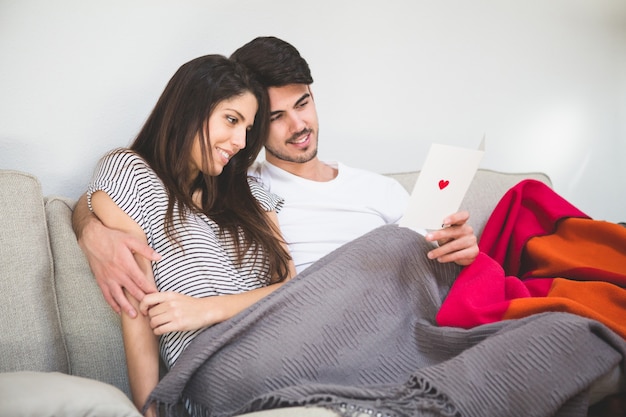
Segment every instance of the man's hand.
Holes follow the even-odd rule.
[[[138,254],[151,261],[159,260],[160,256],[148,245],[132,235],[105,227],[95,216],[82,230],[79,244],[86,256],[92,271],[107,303],[119,314],[123,311],[132,317],[136,317],[137,313],[128,300],[123,290],[124,287],[135,299],[140,300],[148,293],[157,291],[154,281],[148,280],[145,274],[138,265],[134,255]]]
[[[475,237],[473,229],[467,222],[470,214],[466,211],[460,211],[444,219],[444,228],[431,232],[426,235],[426,241],[438,241],[439,247],[427,253],[428,259],[435,259],[442,263],[449,262],[454,262],[462,266],[470,265],[476,258],[479,252],[476,235]]]

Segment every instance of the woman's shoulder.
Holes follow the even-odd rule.
[[[135,152],[127,148],[116,148],[106,153],[101,159],[99,165],[99,172],[106,177],[113,178],[137,176],[142,177],[156,177],[156,174],[147,162],[139,155]],[[132,178],[126,178],[130,180]]]
[[[88,204],[93,193],[97,191],[103,191],[120,207],[127,212],[141,206],[145,202],[155,203],[164,199],[162,185],[155,173],[141,156],[128,148],[116,148],[106,153],[101,159],[98,167],[87,189]]]
[[[135,152],[127,148],[115,148],[106,153],[102,158],[102,162],[111,165],[118,165],[122,167],[134,167],[139,168],[143,167],[147,168],[149,167],[146,161],[139,155]]]
[[[283,198],[273,193],[266,189],[262,182],[257,178],[253,176],[248,176],[248,183],[252,194],[255,198],[261,205],[265,211],[279,211],[282,206],[284,202]]]
[[[158,182],[158,177],[143,158],[132,150],[125,148],[116,148],[106,153],[101,159],[90,184],[89,188],[93,190],[107,190],[112,193],[115,190],[127,190],[137,188],[137,184],[141,183],[145,184]]]

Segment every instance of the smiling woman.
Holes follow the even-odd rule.
[[[246,92],[241,95],[223,101],[217,104],[208,120],[207,132],[211,132],[210,144],[207,143],[207,137],[202,129],[194,139],[191,157],[193,169],[190,178],[195,178],[200,171],[211,176],[218,176],[233,156],[246,146],[246,139],[247,133],[251,128],[258,107],[256,97],[250,92]],[[208,150],[207,145],[211,146]]]
[[[93,212],[105,226],[128,233],[143,242],[147,242],[164,257],[154,263],[137,255],[138,264],[153,289],[140,302],[130,297],[135,308],[144,313],[135,319],[123,314],[122,322],[130,385],[135,405],[140,409],[158,381],[159,352],[170,368],[181,353],[202,329],[231,317],[280,286],[294,272],[290,258],[280,236],[275,211],[281,207],[282,200],[248,178],[247,171],[262,147],[267,135],[269,113],[267,94],[242,66],[220,55],[210,55],[195,59],[183,65],[171,79],[133,144],[127,149],[115,149],[103,157],[88,188],[86,199]]]

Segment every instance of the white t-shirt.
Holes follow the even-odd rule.
[[[352,168],[340,163],[326,163],[339,170],[336,178],[327,182],[313,181],[291,174],[265,161],[255,164],[250,170],[250,174],[257,177],[270,192],[284,198],[284,204],[278,215],[281,231],[288,244],[298,273],[322,257],[348,242],[380,226],[397,223],[403,215],[409,196],[405,189],[396,180],[373,172]]]

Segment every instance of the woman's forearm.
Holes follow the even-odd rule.
[[[209,310],[215,309],[219,316],[215,317],[219,320],[210,324],[213,324],[230,319],[239,313],[246,309],[273,292],[284,284],[284,282],[282,282],[236,294],[232,294],[213,297],[209,297],[205,299],[209,305]]]
[[[139,311],[145,316],[150,317],[150,324],[155,335],[160,335],[174,331],[189,331],[211,326],[229,319],[241,312],[280,287],[283,283],[272,284],[272,285],[236,294],[231,294],[198,298],[175,292],[159,292],[145,295],[140,304]]]
[[[133,403],[141,411],[149,395],[159,381],[159,357],[157,337],[153,333],[149,325],[148,318],[142,315],[132,318],[125,314],[122,314],[122,327],[128,374]],[[138,303],[133,298],[129,296],[136,308]]]

